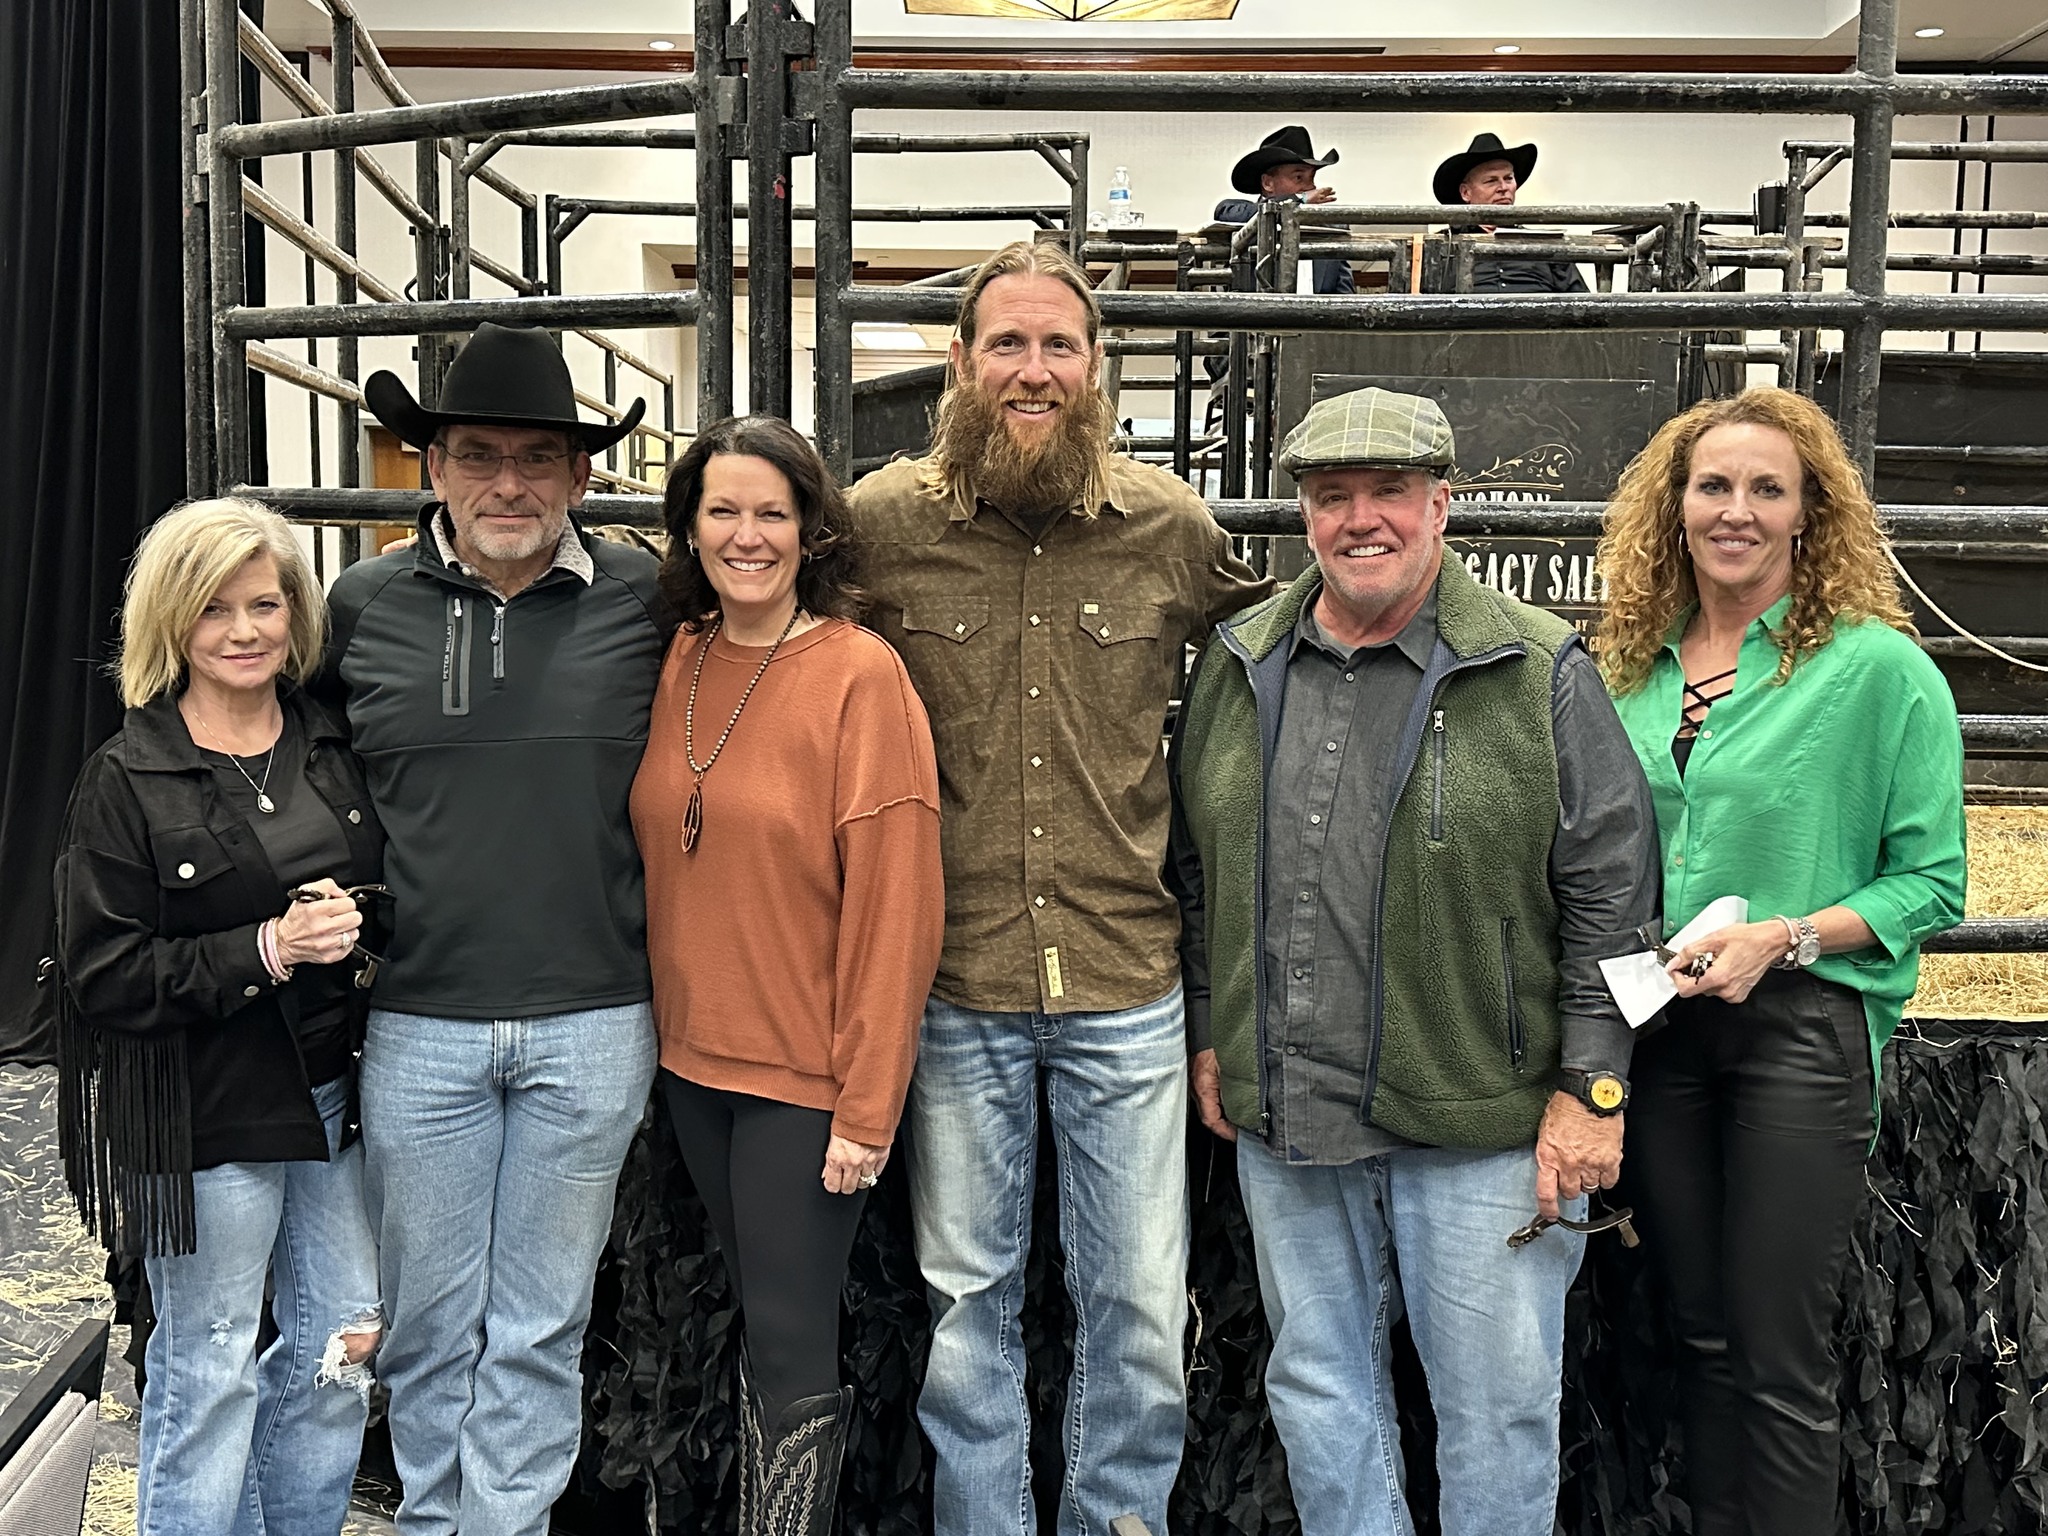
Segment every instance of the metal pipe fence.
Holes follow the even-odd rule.
[[[1817,293],[1818,271],[1804,256],[1786,264],[1785,292],[1776,295],[1665,293],[1535,298],[1425,295],[1386,300],[1287,294],[1121,294],[1104,297],[1105,323],[1238,331],[1625,328],[1694,330],[1780,328],[1787,382],[1800,383],[1822,327],[1843,331],[1844,435],[1866,474],[1875,467],[1878,358],[1886,328],[1947,328],[1941,308],[1885,293],[1885,234],[1893,119],[1899,113],[2006,110],[2048,104],[2048,83],[2019,77],[1898,76],[1896,0],[1870,0],[1860,18],[1857,69],[1845,76],[1381,75],[1132,74],[874,70],[820,60],[821,117],[848,135],[855,109],[1009,108],[1102,111],[1514,111],[1731,111],[1847,115],[1857,128],[1841,156],[1853,165],[1847,295]],[[851,266],[832,271],[820,260],[820,326],[860,321],[950,319],[933,295],[892,297],[853,284]],[[1664,284],[1678,287],[1675,207],[1498,210],[1501,224],[1648,221],[1666,229]],[[1299,222],[1452,223],[1473,218],[1469,209],[1423,206],[1378,210],[1325,205],[1290,213]],[[819,443],[842,474],[851,460],[847,420],[827,385],[819,395]],[[2033,329],[2048,312],[2023,306],[1969,311],[1968,325]],[[1229,242],[1234,257],[1258,239],[1249,225]],[[819,206],[843,217],[852,205],[829,202],[820,180]],[[1246,377],[1234,354],[1230,388]],[[821,19],[846,0],[820,0]],[[1799,206],[1787,244],[1803,233]]]
[[[817,0],[814,25],[787,0],[755,0],[736,25],[733,0],[694,0],[695,70],[681,77],[419,104],[404,90],[346,0],[324,0],[334,26],[328,101],[226,0],[180,0],[187,178],[187,441],[194,491],[245,485],[251,478],[250,371],[335,402],[343,417],[339,487],[252,489],[303,520],[345,527],[411,520],[417,492],[364,490],[358,442],[360,338],[416,336],[422,391],[434,388],[448,343],[486,320],[544,325],[599,347],[607,388],[585,404],[616,419],[619,378],[638,374],[663,392],[662,421],[601,470],[586,516],[646,525],[656,519],[651,476],[680,439],[672,376],[603,334],[602,327],[697,327],[696,419],[734,409],[734,227],[748,221],[748,406],[787,415],[792,404],[792,223],[816,225],[815,428],[821,451],[840,474],[852,467],[852,326],[861,321],[951,323],[963,271],[892,289],[854,282],[854,224],[996,217],[1040,224],[1090,262],[1172,264],[1175,290],[1103,292],[1104,319],[1120,356],[1170,357],[1174,429],[1140,445],[1188,475],[1202,462],[1221,466],[1218,520],[1247,537],[1291,531],[1295,504],[1245,498],[1268,487],[1277,336],[1296,333],[1601,330],[1780,333],[1774,345],[1691,341],[1693,362],[1777,362],[1784,382],[1812,389],[1823,331],[1841,332],[1843,433],[1866,474],[1874,467],[1878,370],[1886,331],[2048,331],[2048,295],[1888,292],[1888,270],[2021,275],[2048,267],[2041,258],[1887,251],[1888,229],[2040,228],[2048,216],[2029,210],[1888,211],[1893,160],[2017,162],[2048,160],[2048,144],[1894,143],[1897,115],[2048,110],[2048,78],[1897,74],[1897,0],[1865,0],[1855,70],[1842,75],[1137,73],[861,69],[852,64],[852,0]],[[1618,292],[1568,295],[1405,291],[1421,279],[1414,240],[1372,233],[1395,225],[1465,228],[1472,209],[1436,206],[1274,208],[1226,240],[1205,232],[1171,247],[1086,230],[1089,136],[1080,132],[856,133],[857,114],[868,109],[1147,112],[1766,112],[1849,118],[1849,140],[1788,140],[1783,232],[1776,246],[1747,245],[1711,232],[1752,216],[1684,203],[1489,207],[1490,240],[1450,236],[1451,270],[1468,282],[1475,255],[1585,262]],[[1067,202],[963,209],[857,207],[853,197],[856,154],[1036,152],[1060,178]],[[696,286],[678,293],[563,293],[560,242],[591,215],[631,213],[695,218]],[[546,196],[519,186],[491,163],[506,146],[690,149],[694,170],[673,201]],[[1991,559],[2035,558],[2048,543],[2048,508],[1885,507],[1888,530],[1903,547]],[[331,274],[335,303],[251,303],[243,257],[246,219],[258,220]],[[1598,529],[1598,505],[1459,503],[1452,529],[1464,536],[1585,537]],[[324,230],[243,175],[248,159],[333,154],[333,228]],[[358,250],[357,187],[366,180],[416,233],[412,288],[369,271]],[[1386,262],[1389,293],[1336,296],[1292,292],[1297,258]],[[1220,445],[1191,422],[1197,357],[1224,356],[1227,383],[1258,410],[1224,412]],[[480,182],[520,214],[517,259],[479,249],[472,237],[472,182]],[[1972,717],[1972,748],[2037,751],[2044,724],[2026,717]],[[247,55],[300,117],[245,122],[238,74]],[[1781,291],[1709,292],[1710,271],[1741,266],[1780,269]],[[1808,212],[1806,195],[1839,164],[1852,173],[1847,214]],[[414,143],[414,185],[404,187],[368,150]],[[814,159],[814,206],[798,209],[789,193],[795,160]],[[335,337],[332,370],[273,343]],[[360,67],[389,105],[362,110],[354,92]],[[508,297],[473,297],[474,274],[503,285]],[[1976,457],[2031,465],[2039,455],[1987,449]],[[748,166],[744,206],[734,207],[734,162]],[[1840,267],[1848,287],[1821,292],[1822,272]],[[1847,231],[1841,251],[1813,237],[1823,228]],[[1572,232],[1556,240],[1519,233],[1535,225]]]
[[[343,485],[361,480],[358,339],[433,324],[452,329],[419,332],[420,390],[432,393],[451,348],[446,339],[488,316],[470,308],[474,273],[503,284],[518,301],[562,295],[560,240],[592,213],[669,213],[698,218],[701,277],[692,306],[671,296],[590,296],[565,311],[520,302],[496,318],[534,323],[567,322],[606,351],[603,411],[619,415],[614,389],[621,365],[647,375],[662,391],[662,424],[642,423],[628,444],[628,482],[645,472],[648,440],[665,460],[676,440],[674,380],[586,326],[601,324],[686,324],[709,311],[699,342],[699,419],[731,410],[732,219],[768,213],[774,227],[756,232],[750,288],[756,310],[749,360],[756,398],[787,412],[789,220],[815,217],[786,196],[790,159],[811,148],[802,65],[814,51],[814,31],[785,0],[733,27],[729,0],[700,0],[696,73],[686,80],[517,93],[423,106],[402,86],[348,0],[322,0],[331,15],[333,103],[323,98],[249,17],[232,13],[233,49],[224,46],[232,15],[215,0],[184,0],[188,100],[221,103],[220,79],[245,57],[282,93],[298,120],[246,121],[221,105],[185,143],[198,204],[213,169],[258,158],[329,151],[336,156],[333,237],[242,176],[245,210],[332,275],[337,305],[246,306],[235,301],[245,280],[227,249],[229,213],[217,203],[205,212],[206,245],[188,250],[188,293],[206,293],[188,318],[188,356],[195,364],[187,440],[195,490],[229,479],[249,465],[247,369],[235,380],[223,359],[238,342],[253,370],[342,403]],[[546,198],[545,256],[541,199],[488,164],[505,145],[687,148],[697,152],[697,201],[668,203]],[[1089,136],[1081,131],[854,135],[852,149],[867,154],[1030,152],[1047,161],[1069,194],[1065,204],[860,210],[861,219],[884,222],[1012,218],[1066,231],[1073,246],[1085,238]],[[405,287],[375,275],[354,253],[357,180],[367,180],[414,230],[415,262]],[[473,180],[502,196],[520,212],[522,239],[517,264],[478,249],[471,237]],[[338,372],[290,366],[271,341],[290,333],[339,339]],[[416,147],[414,186],[404,187],[368,148],[411,141]],[[760,156],[765,174],[750,179],[749,207],[733,208],[730,162]],[[607,128],[590,124],[693,111],[692,126]],[[356,111],[356,69],[364,70],[388,106]],[[398,309],[377,318],[335,312],[367,302]],[[694,114],[699,97],[720,110]],[[317,457],[318,412],[309,428]],[[201,344],[205,326],[219,345]]]
[[[1841,328],[1847,391],[1843,426],[1860,460],[1871,458],[1876,350],[1887,327],[1936,323],[1943,314],[1884,295],[1884,270],[2032,270],[2028,260],[1969,261],[1875,250],[1869,233],[1883,230],[1891,117],[1898,111],[2007,108],[2044,99],[2041,83],[2023,78],[1896,76],[1896,5],[1884,0],[1864,8],[1856,73],[1848,76],[1523,75],[1179,76],[856,70],[824,41],[850,30],[849,0],[819,0],[817,27],[804,23],[785,0],[752,9],[743,28],[728,32],[730,4],[700,0],[698,69],[694,78],[503,95],[422,107],[405,92],[342,0],[334,15],[393,107],[342,113],[316,98],[254,27],[236,16],[237,39],[308,115],[296,122],[209,124],[213,160],[428,140],[452,163],[450,250],[434,252],[423,228],[420,296],[466,298],[470,271],[482,271],[527,298],[562,285],[555,251],[546,280],[475,251],[466,239],[467,183],[505,143],[638,145],[698,149],[700,190],[696,202],[554,199],[546,233],[551,245],[592,212],[697,213],[730,210],[730,145],[702,154],[721,133],[720,112],[698,114],[691,128],[616,129],[591,124],[694,110],[701,95],[733,107],[744,92],[747,158],[763,171],[750,177],[748,217],[782,227],[757,230],[750,259],[752,404],[788,407],[786,305],[790,220],[807,212],[818,222],[1020,216],[1051,224],[1063,215],[1057,207],[855,209],[849,173],[835,177],[828,162],[851,153],[1015,149],[1039,152],[1072,188],[1068,237],[1095,255],[1075,216],[1085,202],[1081,133],[861,135],[850,126],[859,107],[1044,106],[1122,110],[1235,110],[1252,91],[1262,107],[1327,103],[1348,112],[1447,110],[1474,103],[1553,110],[1773,111],[1851,114],[1859,132],[1848,144],[1787,141],[1810,166],[1849,161],[1858,180],[1850,214],[1850,299],[1810,292],[1810,259],[1786,254],[1786,295],[1602,294],[1597,313],[1575,301],[1486,295],[1445,307],[1436,295],[1404,296],[1399,314],[1367,298],[1319,316],[1288,307],[1314,295],[1186,293],[1176,330],[1520,328],[1785,328],[1785,365],[1794,371],[1799,339]],[[1490,209],[1494,226],[1645,226],[1662,231],[1660,287],[1676,286],[1679,234],[1721,217],[1679,204]],[[820,343],[827,354],[848,355],[834,333],[860,318],[951,318],[936,309],[885,311],[881,294],[852,292],[850,241],[821,230]],[[1472,217],[1466,208],[1416,207],[1288,209],[1281,214],[1280,249],[1292,255],[1303,226],[1443,222]],[[1495,240],[1489,254],[1583,260],[1600,269],[1636,265],[1618,246]],[[819,396],[818,435],[835,463],[846,460],[846,403],[826,372]],[[785,192],[792,154],[818,155],[820,195],[815,210],[795,210]],[[1127,294],[1117,323],[1165,322],[1159,294]],[[2033,327],[2039,317],[2025,310],[1972,309],[1969,324]],[[700,406],[722,404],[716,342],[699,377]],[[1398,243],[1342,242],[1328,254],[1394,261]],[[730,287],[716,250],[698,289]],[[1898,157],[1960,153],[1960,146],[1905,146]],[[532,211],[534,195],[498,179],[496,189]],[[1268,372],[1271,343],[1255,341],[1246,354]],[[1753,252],[1728,252],[1724,265],[1771,264]],[[1268,300],[1275,304],[1220,316],[1213,306]],[[438,223],[422,197],[413,198],[413,222]],[[720,57],[727,42],[742,44],[742,58]],[[339,273],[332,249],[315,252]],[[715,226],[699,243],[719,244]]]

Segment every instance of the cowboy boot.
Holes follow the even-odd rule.
[[[770,1425],[763,1405],[753,1386],[743,1351],[741,1361],[741,1417],[740,1536],[830,1536],[836,1512],[836,1492],[843,1450],[851,1418],[853,1395],[850,1388],[802,1399],[786,1407]]]

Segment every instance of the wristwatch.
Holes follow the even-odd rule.
[[[1557,1089],[1579,1100],[1592,1113],[1603,1118],[1622,1113],[1630,1099],[1630,1086],[1626,1079],[1612,1072],[1565,1068],[1558,1073]]]
[[[1788,970],[1803,969],[1812,966],[1820,956],[1820,937],[1814,924],[1807,917],[1793,918],[1781,914],[1777,919],[1787,927],[1788,948],[1785,954],[1773,963],[1773,968]]]

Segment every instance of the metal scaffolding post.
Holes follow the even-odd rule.
[[[1194,333],[1184,328],[1173,333],[1173,472],[1185,481],[1192,477]],[[1183,246],[1177,256],[1175,291],[1186,291],[1193,260],[1191,247]]]
[[[852,335],[844,298],[853,278],[852,201],[853,148],[852,113],[836,86],[852,62],[852,31],[850,6],[820,5],[815,38],[818,91],[814,171],[817,220],[815,230],[815,433],[820,453],[836,475],[849,480],[852,454]]]
[[[1804,284],[1804,257],[1807,156],[1787,146],[1788,163],[1783,196],[1783,237],[1788,259],[1783,271],[1781,292],[1797,292]],[[1780,331],[1780,341],[1787,351],[1779,371],[1779,387],[1794,389],[1799,387],[1798,357],[1803,344],[1801,334],[1794,331]]]
[[[333,151],[335,245],[350,259],[357,254],[357,190],[354,151],[344,149]],[[330,95],[337,114],[354,111],[355,23],[347,14],[338,13],[333,17]],[[359,405],[345,399],[339,403],[338,483],[350,487],[362,484],[360,456],[361,425]],[[353,386],[360,381],[359,341],[352,336],[337,340],[337,375]],[[352,273],[337,269],[334,276],[337,303],[356,303],[359,296],[357,280]]]
[[[1851,292],[1875,304],[1845,327],[1840,419],[1846,448],[1870,487],[1875,485],[1878,402],[1884,322],[1881,308],[1886,290],[1885,264],[1894,109],[1891,97],[1880,90],[1861,99],[1856,110],[1851,179],[1848,282]],[[1860,77],[1887,83],[1896,77],[1897,0],[1863,0],[1859,25],[1857,64]]]
[[[423,304],[446,297],[443,282],[447,230],[440,223],[439,145],[428,136],[415,142],[415,200],[431,222],[414,229],[415,254],[414,299]],[[437,399],[444,365],[444,343],[439,335],[421,333],[416,344],[417,392],[420,399]],[[427,473],[423,456],[420,472]]]
[[[465,168],[467,141],[458,135],[444,141],[450,163],[449,182],[447,262],[448,297],[469,298],[472,265],[471,250],[471,200],[470,175]]]
[[[736,82],[729,77],[725,49],[731,21],[730,0],[695,0],[693,44],[697,107],[694,144],[697,215],[696,286],[704,306],[697,332],[698,367],[696,425],[700,429],[733,413],[733,359],[734,221],[732,215],[732,158],[728,146]],[[559,293],[560,257],[551,197],[548,221],[550,283]]]
[[[793,325],[791,294],[793,233],[792,139],[800,124],[792,118],[789,58],[810,55],[809,25],[794,14],[791,0],[750,0],[743,25],[746,63],[748,219],[749,410],[786,419],[791,412]]]
[[[180,111],[184,372],[184,418],[187,495],[208,494],[215,485],[212,354],[209,196],[211,163],[206,147],[207,48],[205,39],[206,15],[203,0],[180,0]]]
[[[211,297],[214,446],[211,489],[217,492],[248,479],[250,466],[248,370],[241,345],[229,345],[220,329],[228,312],[244,304],[246,277],[242,198],[242,161],[224,149],[224,137],[240,118],[240,11],[236,0],[203,0],[205,19],[207,140],[211,150],[208,181],[209,287]]]
[[[1086,134],[1078,134],[1068,146],[1069,165],[1074,174],[1069,230],[1070,251],[1078,260],[1088,236],[1087,222],[1089,210],[1091,138]]]

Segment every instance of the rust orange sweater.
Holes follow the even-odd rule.
[[[872,1146],[891,1142],[907,1090],[921,1014],[941,949],[944,916],[936,766],[926,713],[894,651],[873,633],[830,619],[785,643],[765,672],[703,786],[702,834],[694,853],[682,852],[681,829],[693,779],[685,758],[685,708],[703,634],[679,633],[665,664],[630,808],[646,872],[648,943],[663,1066],[695,1083],[828,1111],[836,1134]],[[706,658],[694,717],[697,761],[707,759],[766,650],[732,645],[721,633]]]

